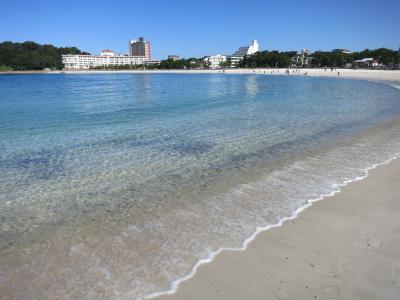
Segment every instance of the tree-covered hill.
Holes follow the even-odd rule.
[[[15,43],[7,41],[0,43],[0,70],[43,70],[44,68],[59,69],[63,68],[61,57],[62,54],[78,54],[85,53],[74,47],[61,47],[59,48],[48,44],[42,45],[31,41],[27,41],[22,43]]]

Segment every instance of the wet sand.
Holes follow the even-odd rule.
[[[211,263],[201,265],[194,276],[180,285],[176,293],[172,295],[159,297],[156,299],[209,299],[379,299],[400,299],[400,158],[388,164],[380,166],[371,171],[366,179],[351,183],[342,189],[342,192],[315,203],[300,214],[298,218],[287,222],[283,226],[266,231],[258,235],[245,251],[235,252],[222,252]]]

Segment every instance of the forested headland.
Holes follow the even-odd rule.
[[[88,54],[75,47],[57,47],[47,44],[42,45],[31,41],[27,41],[22,43],[16,43],[8,41],[0,43],[0,71],[17,70],[15,71],[26,70],[42,70],[47,68],[52,69],[62,69],[63,67],[61,56],[63,54]]]

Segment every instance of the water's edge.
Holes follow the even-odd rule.
[[[280,219],[278,223],[273,224],[263,227],[260,226],[255,228],[252,234],[243,240],[240,247],[234,248],[226,247],[222,247],[215,251],[209,252],[208,257],[200,260],[195,264],[187,275],[175,280],[170,284],[170,288],[166,290],[149,293],[138,299],[152,299],[161,296],[175,294],[178,289],[180,284],[190,279],[194,276],[201,265],[211,263],[217,255],[225,251],[232,251],[236,252],[241,251],[245,251],[248,247],[248,246],[259,234],[268,230],[282,226],[286,222],[297,218],[301,212],[310,207],[311,207],[314,202],[317,202],[333,196],[342,191],[342,188],[353,182],[356,182],[367,178],[370,171],[380,166],[387,165],[394,160],[400,158],[400,152],[396,153],[390,158],[380,163],[373,164],[369,167],[360,170],[365,174],[354,178],[353,179],[345,180],[341,183],[332,185],[333,190],[329,193],[320,195],[319,197],[307,200],[306,204],[296,209],[290,216]],[[352,78],[354,80],[361,80],[380,83],[391,86],[396,89],[400,89],[400,83],[398,82],[372,80],[368,79]]]
[[[309,199],[305,205],[297,209],[288,217],[282,218],[278,223],[269,225],[265,227],[257,227],[251,235],[243,241],[241,247],[235,248],[227,248],[223,247],[214,252],[210,252],[207,258],[199,260],[193,267],[190,273],[187,275],[178,279],[171,283],[170,289],[163,291],[150,293],[144,296],[143,299],[150,299],[165,295],[171,295],[175,293],[181,283],[190,279],[194,276],[201,265],[211,263],[217,255],[225,251],[235,251],[235,252],[247,250],[248,246],[259,234],[268,230],[282,226],[287,221],[293,220],[297,218],[301,212],[310,207],[316,202],[320,201],[333,196],[342,191],[342,188],[351,183],[359,181],[367,178],[370,171],[380,166],[387,165],[392,161],[400,158],[400,153],[396,153],[393,157],[381,163],[374,164],[370,167],[363,170],[364,174],[363,176],[359,176],[350,180],[344,180],[343,183],[333,185],[334,190],[330,193],[321,195],[321,196],[313,199]]]
[[[49,76],[9,76],[0,81],[0,197],[0,298],[16,299],[71,298],[149,299],[178,296],[188,284],[194,283],[205,269],[198,269],[203,264],[214,262],[202,268],[213,267],[223,256],[246,254],[265,236],[258,234],[297,218],[301,212],[314,203],[337,194],[348,189],[347,184],[367,178],[370,170],[382,165],[396,166],[400,153],[400,73],[351,72],[355,76],[323,76],[320,72],[291,75],[253,72],[241,73],[156,75],[111,73]],[[215,259],[223,251],[230,251]]]

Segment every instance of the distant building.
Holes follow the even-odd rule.
[[[160,60],[147,60],[149,61],[145,61],[144,64],[145,65],[156,65],[160,64]]]
[[[168,60],[176,61],[180,59],[178,55],[168,55]]]
[[[353,66],[356,68],[371,68],[384,67],[384,65],[379,63],[378,62],[378,61],[372,58],[365,58],[357,60],[356,59],[353,63]]]
[[[146,41],[141,36],[138,41],[132,39],[129,43],[129,55],[116,55],[112,50],[106,49],[101,51],[100,55],[72,55],[70,54],[66,55],[62,55],[62,61],[64,65],[65,69],[87,69],[104,66],[136,65],[145,65],[147,61],[149,65],[155,62],[151,62],[150,42]]]
[[[216,69],[220,68],[220,64],[223,62],[227,61],[227,57],[226,55],[222,55],[219,54],[210,56],[204,58],[204,62],[205,62],[210,65],[208,66],[212,69]]]
[[[62,55],[62,61],[65,69],[87,69],[104,66],[134,65],[143,65],[146,61],[145,56],[133,56],[119,55],[115,55],[113,51],[109,50],[103,50],[100,55],[74,55],[70,54],[66,55]]]
[[[239,48],[232,56],[239,57],[244,57],[244,56],[253,54],[259,51],[259,46],[257,40],[253,40],[251,44],[248,46],[244,46]]]
[[[245,56],[254,54],[255,53],[259,51],[259,46],[257,40],[253,40],[251,44],[249,46],[245,46],[241,47],[234,53],[230,56],[231,62],[231,66],[236,66],[238,65],[240,61],[242,61]]]
[[[107,50],[102,50],[101,52],[101,56],[115,56],[114,52],[112,50],[106,49]]]
[[[151,59],[151,50],[150,43],[149,41],[145,41],[143,37],[141,37],[137,40],[133,40],[129,41],[129,56],[141,56],[145,57],[146,61]]]
[[[309,66],[314,58],[309,55],[311,55],[311,51],[308,49],[302,49],[300,53],[299,51],[295,56],[291,58],[292,65],[295,66],[303,67],[304,66]]]
[[[342,48],[340,49],[333,49],[332,52],[340,53],[345,54],[350,54],[354,53],[352,51],[347,49]]]

